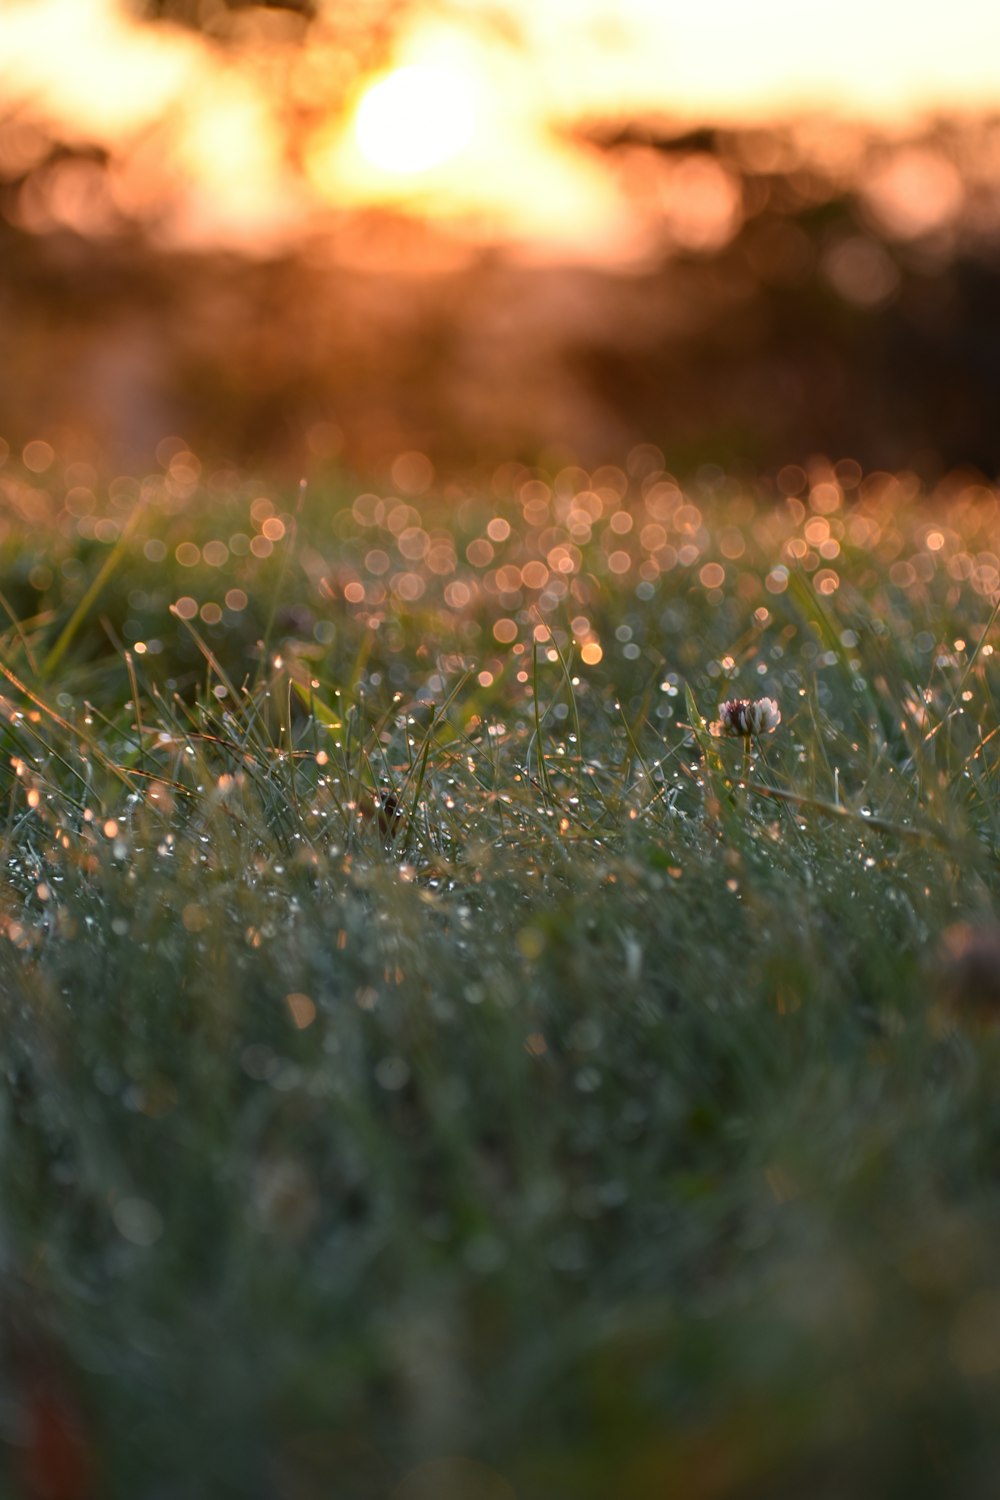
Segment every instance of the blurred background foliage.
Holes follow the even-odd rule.
[[[192,26],[204,31],[225,23],[235,10],[286,10],[306,21],[316,20],[316,7],[312,0],[133,0],[133,8],[142,20],[158,21],[162,20],[177,21],[183,26]]]
[[[133,0],[133,9],[143,19],[167,19],[199,29],[210,30],[224,30],[225,22],[234,12],[267,9],[286,11],[310,21],[315,18],[317,9],[314,0],[262,0],[210,0]]]
[[[677,470],[709,460],[760,471],[821,453],[891,470],[912,466],[928,483],[958,461],[996,472],[1000,441],[993,415],[1000,392],[1000,355],[993,332],[1000,309],[1000,116],[933,117],[890,131],[818,117],[765,125],[689,128],[667,118],[605,118],[562,126],[566,144],[627,208],[635,242],[627,256],[545,251],[389,203],[354,208],[309,194],[316,138],[370,72],[385,63],[413,5],[384,0],[360,7],[295,0],[264,6],[214,0],[149,0],[133,7],[154,32],[182,21],[265,96],[277,126],[274,171],[293,221],[287,233],[253,219],[227,236],[185,235],[177,226],[188,184],[173,157],[168,117],[119,142],[77,123],[66,129],[23,94],[0,96],[0,408],[14,448],[38,436],[73,454],[139,467],[170,432],[211,457],[302,472],[341,458],[364,470],[405,449],[428,452],[440,470],[504,458],[615,461],[638,440],[657,442]],[[497,46],[518,47],[517,21],[481,8],[474,25],[496,28]],[[254,176],[234,155],[231,175]],[[227,173],[223,138],[216,170]]]

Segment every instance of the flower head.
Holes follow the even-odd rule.
[[[753,700],[737,698],[725,701],[719,706],[719,719],[709,727],[716,737],[760,738],[763,734],[772,732],[781,723],[781,713],[775,700],[768,698]]]

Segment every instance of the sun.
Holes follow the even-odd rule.
[[[458,155],[471,139],[477,122],[477,99],[471,80],[456,69],[426,64],[414,64],[396,69],[371,84],[361,98],[354,118],[353,131],[359,151],[369,164],[385,172],[409,175],[431,170]]]

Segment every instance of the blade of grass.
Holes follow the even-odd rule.
[[[114,546],[73,612],[42,664],[39,675],[42,681],[50,678],[74,640],[79,629],[99,597],[109,579],[123,561],[128,544],[139,521],[140,509],[137,505],[133,510]]]
[[[867,815],[840,804],[748,781],[746,790],[756,795],[843,821],[853,821],[865,827],[925,842],[932,842],[943,848],[954,851],[955,842],[943,829],[902,824],[874,815]]]
[[[4,594],[0,591],[0,605],[6,613],[23,648],[32,671],[37,676],[38,674],[38,664],[30,643],[23,629],[22,625]]]
[[[539,783],[545,800],[552,802],[552,789],[545,760],[542,732],[543,717],[540,712],[539,701],[538,652],[538,640],[533,638],[532,646],[533,658],[533,708],[535,729],[526,751],[526,764],[530,768],[531,751],[535,749],[539,773]]]
[[[729,785],[717,746],[712,736],[707,732],[704,719],[700,712],[689,684],[685,683],[685,703],[688,716],[688,723],[702,757],[706,794],[726,818],[732,810],[732,789]],[[720,795],[718,784],[719,777],[726,781],[725,795]]]
[[[98,762],[117,779],[127,787],[131,787],[130,775],[106,753],[93,738],[89,736],[77,726],[72,725],[15,675],[4,663],[0,662],[0,673],[29,701],[63,730],[67,734],[85,744]]]
[[[263,637],[261,653],[254,684],[255,689],[260,683],[269,657],[271,638],[274,626],[278,604],[297,546],[299,516],[302,510],[308,482],[303,478],[299,484],[296,506],[285,540],[285,546],[271,599]]]
[[[230,703],[234,709],[242,702],[232,681],[211,649],[188,619],[179,613],[175,605],[170,605],[170,613],[184,625],[204,657],[211,671],[215,673],[219,681],[226,690]],[[261,739],[257,739],[258,748],[262,750],[266,747]]]
[[[998,598],[987,623],[970,655],[960,681],[955,695],[956,701],[960,701],[963,689],[977,659],[1000,613],[1000,598]]]

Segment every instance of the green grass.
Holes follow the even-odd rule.
[[[993,920],[1000,835],[995,687],[996,497],[981,486],[923,498],[881,475],[841,498],[828,473],[797,500],[727,484],[686,494],[666,476],[565,471],[552,486],[512,465],[476,491],[405,500],[356,494],[334,479],[295,498],[227,474],[201,476],[183,453],[165,477],[101,486],[93,472],[4,473],[3,887],[0,891],[0,1120],[4,1493],[51,1497],[470,1500],[990,1496],[1000,1460],[1000,1035],[943,1004],[942,932]],[[752,751],[708,732],[723,697],[767,695],[781,704],[782,726]]]

